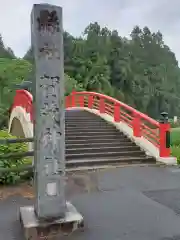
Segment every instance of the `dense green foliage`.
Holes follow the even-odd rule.
[[[17,68],[14,52],[10,48],[6,48],[4,45],[1,35],[0,36],[0,126],[5,124],[8,118],[8,107],[9,109],[11,103],[12,97],[13,96],[11,92],[12,90],[12,86],[16,78],[17,79],[18,78],[21,67],[22,67],[20,63]],[[25,72],[21,75],[23,76],[25,73]],[[14,72],[15,70],[15,74]]]
[[[0,143],[0,156],[2,156],[5,154],[11,154],[19,152],[24,152],[28,150],[27,148],[27,144],[23,144],[15,143],[16,144],[1,145]],[[13,184],[20,180],[22,173],[20,173],[8,172],[4,173],[0,171],[0,184]],[[19,167],[22,165],[24,165],[24,159],[20,159],[16,157],[12,157],[7,159],[1,158],[0,159],[0,168],[5,168],[7,169],[15,167]],[[15,138],[6,131],[5,130],[1,130],[3,131],[0,131],[0,138],[2,139],[6,139]]]
[[[72,78],[76,79],[83,89],[101,92],[111,95],[135,107],[141,111],[147,113],[153,117],[158,118],[161,111],[167,111],[171,116],[175,115],[179,115],[180,99],[180,70],[174,54],[164,42],[161,32],[151,32],[147,26],[141,29],[137,26],[132,30],[129,39],[119,36],[117,31],[111,31],[106,28],[101,28],[96,22],[88,26],[85,30],[83,36],[76,38],[64,31],[64,48],[65,72]],[[25,59],[32,61],[32,51],[30,48],[25,57]]]
[[[14,55],[11,55],[11,59],[8,50],[4,48],[4,45],[3,46],[4,49],[1,52],[1,44],[0,46],[0,129],[4,128],[2,127],[7,127],[7,122],[9,118],[9,109],[12,103],[16,88],[15,85],[20,83],[25,80],[30,78],[32,76],[30,75],[32,68],[32,62],[28,61],[22,59],[14,58]],[[65,82],[66,94],[69,94],[74,89],[79,90],[79,92],[82,88],[80,83],[79,85],[76,80],[70,77],[66,74],[65,75]],[[5,57],[1,59],[1,56]],[[3,51],[2,55],[1,54]]]
[[[174,54],[164,42],[161,32],[151,32],[147,26],[141,29],[137,26],[132,30],[129,39],[119,36],[117,31],[111,31],[106,28],[101,28],[97,22],[88,25],[81,37],[74,37],[64,31],[64,56],[65,70],[67,82],[66,87],[68,94],[72,88],[83,89],[102,92],[115,97],[135,107],[141,111],[147,113],[153,117],[159,118],[159,113],[164,110],[168,112],[170,116],[179,115],[180,100],[180,70]],[[2,39],[0,37],[0,58],[7,58],[0,61],[0,87],[1,93],[0,106],[5,103],[14,83],[20,82],[28,76],[31,66],[29,62],[33,63],[32,49],[30,48],[24,56],[24,60],[16,59],[11,49],[5,49]]]
[[[9,48],[6,48],[3,42],[1,34],[0,35],[0,57],[3,58],[9,58],[10,59],[15,58],[15,56],[11,48],[7,47]]]
[[[15,84],[21,83],[23,79],[27,77],[31,69],[31,64],[25,60],[17,59],[0,58],[0,130],[3,126],[7,126],[7,121],[9,117],[9,109],[12,103],[14,95],[15,95]]]

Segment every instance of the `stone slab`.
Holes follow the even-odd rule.
[[[83,217],[70,202],[67,202],[67,210],[66,214],[64,218],[54,220],[46,221],[40,221],[38,220],[34,210],[34,206],[33,205],[29,206],[20,207],[20,221],[22,225],[24,231],[25,239],[27,240],[32,239],[30,240],[45,239],[51,239],[53,238],[71,234],[73,232],[79,229],[83,229],[84,223]]]

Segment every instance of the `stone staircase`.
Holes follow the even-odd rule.
[[[155,163],[156,161],[153,157],[149,157],[137,146],[122,133],[113,126],[101,118],[89,112],[81,110],[67,110],[65,114],[65,131],[66,135],[65,139],[66,147],[66,165],[67,169],[98,168],[109,166],[122,164],[149,163]]]

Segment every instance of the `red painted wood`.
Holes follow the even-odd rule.
[[[121,109],[119,108],[121,108],[120,105],[121,104],[115,103],[114,104],[114,121],[116,122],[120,122],[121,118]]]
[[[170,131],[170,124],[168,123],[160,123],[160,149],[159,147],[160,151],[160,157],[169,157],[170,155],[170,148],[167,148],[166,145],[166,132],[169,131]]]
[[[11,109],[11,112],[15,107],[19,106],[23,107],[26,111],[28,113],[30,113],[31,121],[33,120],[33,111],[32,106],[33,108],[32,104],[33,100],[31,93],[27,92],[29,91],[23,90],[16,90],[16,94],[14,98],[13,105]]]
[[[99,101],[99,112],[101,113],[105,113],[105,100],[102,96]]]
[[[93,95],[89,95],[88,98],[88,108],[92,109],[93,107],[93,103],[94,99]]]
[[[133,127],[133,135],[136,137],[141,137],[141,119],[140,115],[135,113],[134,116],[132,127]]]
[[[170,149],[166,149],[166,131],[170,130],[170,124],[161,124],[157,121],[131,107],[126,104],[111,97],[100,93],[83,91],[79,92],[73,91],[70,95],[65,98],[65,108],[76,107],[87,107],[91,109],[93,108],[99,110],[100,113],[105,113],[113,117],[115,122],[120,122],[120,121],[124,122],[133,129],[133,133],[135,137],[141,137],[141,136],[145,138],[152,143],[157,147],[159,147],[159,153],[161,157],[170,157]],[[33,118],[32,99],[32,95],[28,91],[24,90],[17,90],[14,98],[14,102],[11,110],[17,106],[23,107],[31,116],[31,121]]]

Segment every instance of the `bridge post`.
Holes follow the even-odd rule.
[[[43,226],[50,225],[65,223],[70,222],[72,226],[82,221],[82,217],[71,204],[66,202],[65,195],[65,137],[64,114],[64,66],[63,43],[62,12],[62,8],[53,5],[45,4],[35,4],[32,11],[31,18],[31,33],[35,64],[35,78],[33,82],[34,118],[34,164],[35,196],[36,194],[34,207],[23,207],[20,209],[21,217],[25,229],[35,226],[36,237],[32,236],[33,233],[28,236],[28,239],[38,239],[38,227],[42,228],[41,224],[43,221]],[[71,219],[67,218],[71,215]],[[61,229],[62,225],[58,228]]]
[[[134,116],[133,122],[133,135],[136,137],[141,137],[141,119],[139,115],[140,114],[134,113],[134,114],[133,118]]]
[[[171,150],[170,147],[170,124],[168,120],[168,113],[164,112],[162,112],[161,115],[160,124],[159,122],[160,126],[159,130],[160,138],[160,157],[170,157]]]

